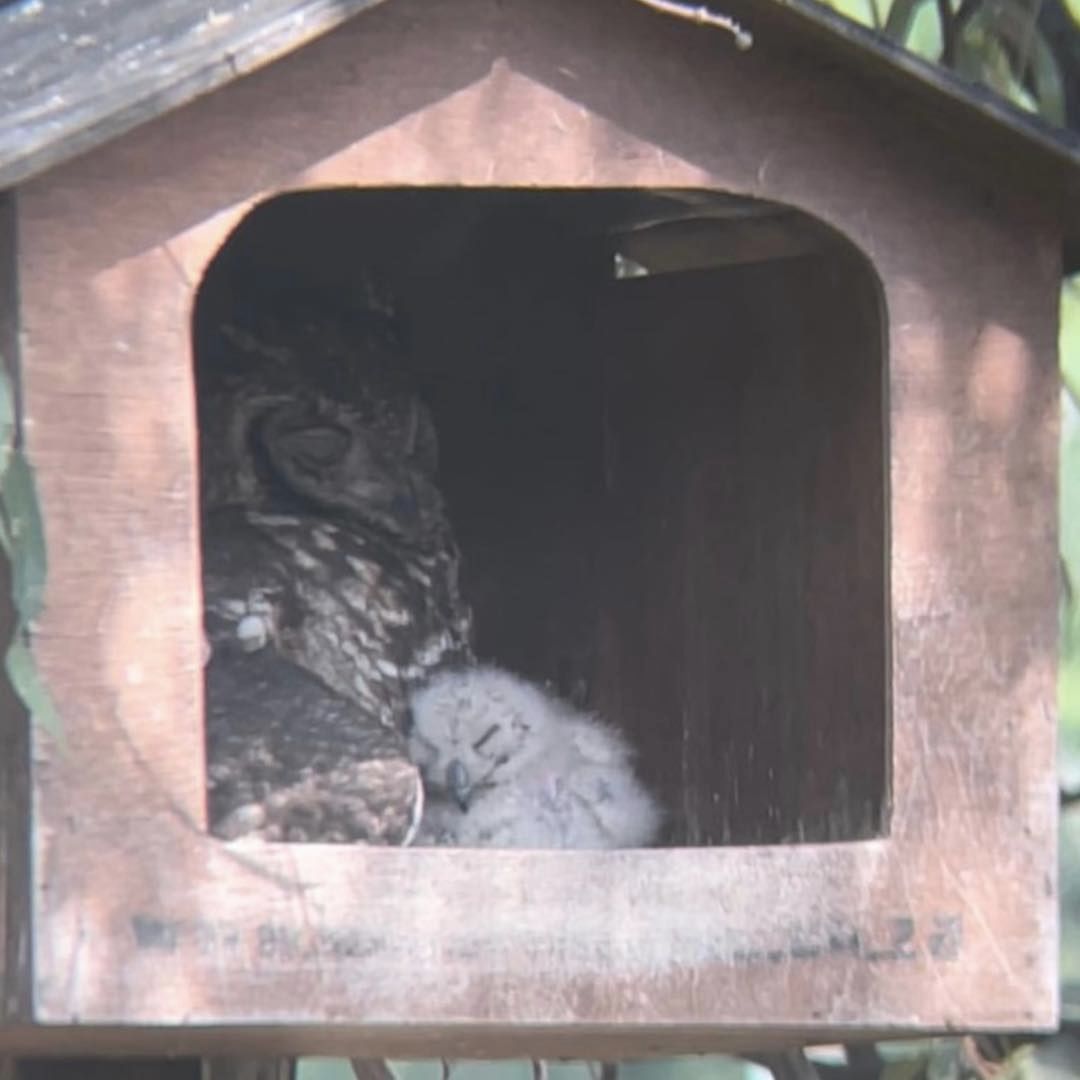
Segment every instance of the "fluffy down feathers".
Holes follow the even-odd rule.
[[[646,846],[655,841],[661,819],[659,808],[634,775],[631,751],[618,732],[510,673],[489,666],[439,672],[411,698],[410,754],[423,772],[429,799],[416,843],[467,847],[603,849]]]

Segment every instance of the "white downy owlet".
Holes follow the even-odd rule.
[[[439,671],[411,697],[412,725],[409,737],[410,754],[424,775],[428,802],[415,844],[469,847],[598,849],[646,847],[656,840],[662,817],[659,806],[634,775],[631,750],[619,732],[515,675],[491,666]]]

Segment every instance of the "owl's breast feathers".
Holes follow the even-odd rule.
[[[221,838],[256,837],[266,840],[301,842],[360,842],[395,845],[410,843],[423,807],[423,789],[417,769],[408,761],[401,735],[366,719],[351,703],[330,691],[309,674],[268,648],[249,654],[227,653],[214,656],[206,671],[209,817],[212,831]]]
[[[213,656],[207,670],[208,746],[211,821],[219,835],[259,834],[269,838],[401,843],[411,838],[422,793],[402,737],[411,689],[435,668],[469,659],[470,619],[457,590],[457,554],[450,538],[427,549],[408,550],[370,529],[351,528],[308,515],[271,513],[235,507],[208,513],[203,529],[205,618]]]

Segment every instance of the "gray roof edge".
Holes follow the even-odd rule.
[[[1,192],[219,87],[298,48],[384,0],[213,0],[128,0],[33,0],[0,7],[0,186]],[[814,0],[727,0],[718,7],[731,7],[751,31],[782,21],[821,41],[823,56],[884,82],[891,80],[899,92],[947,107],[954,118],[968,117],[1005,135],[1012,149],[1059,168],[1068,192],[1067,232],[1080,252],[1080,197],[1080,145],[1080,134],[1060,130],[990,92],[926,61]]]
[[[27,82],[27,72],[14,63],[0,68],[0,190],[8,189],[256,69],[325,34],[362,11],[386,0],[289,0],[275,4],[260,0],[219,0],[213,10],[205,3],[184,5],[173,0],[168,6],[182,30],[166,40],[155,40],[146,66],[102,92],[65,102],[64,87],[70,75],[61,65],[53,63],[57,78],[20,97],[12,92],[7,80]],[[143,43],[118,35],[85,47],[77,60],[91,80],[92,72],[133,65]],[[71,35],[60,28],[66,16],[63,0],[54,0],[55,15],[38,5],[38,13],[53,19],[33,26],[36,35]],[[191,44],[195,29],[186,19],[188,11],[218,22],[204,44]],[[18,6],[0,12],[0,32],[19,17]],[[133,0],[146,11],[160,6]]]

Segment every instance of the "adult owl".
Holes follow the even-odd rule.
[[[256,834],[273,840],[408,843],[419,819],[423,791],[403,738],[410,692],[436,668],[471,661],[471,618],[458,590],[458,550],[436,480],[437,448],[434,425],[409,376],[406,353],[385,310],[373,304],[351,310],[305,297],[276,297],[242,321],[222,324],[199,369],[204,616],[210,656],[206,672],[208,781],[211,829],[226,837]]]

